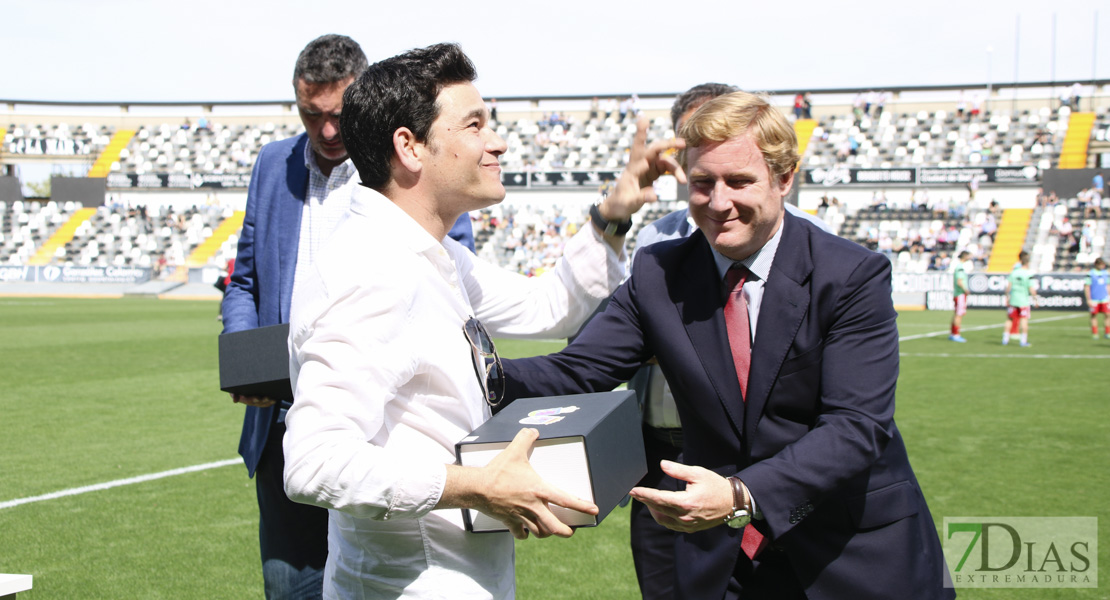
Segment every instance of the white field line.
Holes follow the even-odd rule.
[[[950,330],[946,330],[899,337],[899,342],[933,337],[946,336],[950,335]],[[1090,317],[1086,312],[1081,314],[1072,314],[1060,316],[1035,319],[1030,319],[1030,325],[1034,324],[1071,319],[1079,317]],[[1002,323],[975,327],[963,327],[960,331],[978,331],[992,329],[1000,329],[1006,324]]]
[[[108,489],[121,486],[134,484],[183,474],[228,466],[234,464],[241,464],[242,460],[237,458],[180,468],[162,472],[64,490],[43,495],[0,502],[0,510],[26,504]],[[950,332],[944,331],[900,337],[900,341],[905,341],[946,335]],[[1084,315],[1069,315],[1065,316],[1044,318],[1033,321],[1038,323],[1066,319]],[[975,331],[1001,327],[1002,324],[963,329],[967,331]],[[1061,358],[1110,358],[1110,356],[1066,356]],[[959,355],[973,357],[994,357],[997,355]],[[1047,357],[1048,355],[1031,355],[1019,355],[1025,357]],[[943,354],[921,354],[921,356],[947,356]],[[917,354],[903,353],[904,356],[917,356]],[[1015,355],[1004,355],[1009,358]]]
[[[242,458],[235,458],[226,460],[191,466],[145,475],[63,490],[42,495],[0,502],[0,510],[25,504],[71,496],[154,480],[179,475],[228,466],[235,464],[242,464]]]
[[[975,354],[953,353],[900,353],[900,356],[907,357],[931,357],[946,358],[950,357],[961,358],[1003,358],[1007,359],[1020,358],[1061,359],[1110,359],[1110,354],[1096,355],[1068,355],[1046,354],[1025,354],[1023,348],[1020,354]]]

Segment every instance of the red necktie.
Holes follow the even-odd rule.
[[[730,291],[724,310],[729,343],[742,395],[742,401],[746,402],[747,388],[751,358],[750,324],[746,300],[743,295],[743,286],[749,273],[745,266],[736,264],[727,271],[726,283]],[[744,528],[741,548],[750,559],[754,559],[766,544],[765,537],[750,524]]]
[[[736,264],[727,271],[726,278],[729,294],[724,310],[729,343],[742,395],[742,401],[746,401],[748,379],[750,366],[751,350],[750,327],[746,300],[743,295],[743,286],[749,273],[748,269],[742,265]]]

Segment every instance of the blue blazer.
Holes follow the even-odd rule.
[[[304,161],[307,134],[297,136],[265,145],[259,153],[249,185],[246,212],[239,240],[235,268],[222,305],[224,333],[288,322],[297,259],[301,217],[308,186],[308,170]],[[251,477],[257,468],[271,427],[278,417],[278,407],[259,408],[247,406],[239,447],[239,451]],[[468,214],[463,214],[449,235],[474,250],[473,236]]]
[[[749,487],[765,519],[754,524],[789,560],[797,579],[811,598],[951,598],[954,590],[943,588],[946,570],[936,530],[893,418],[898,364],[898,335],[891,295],[889,260],[787,213],[781,240],[765,287],[752,354],[747,401],[742,401],[723,316],[725,292],[704,233],[645,247],[637,256],[630,279],[615,293],[605,312],[593,319],[577,339],[562,352],[548,356],[505,361],[509,398],[609,390],[627,379],[648,359],[655,355],[675,395],[684,429],[684,461],[725,475],[738,475]],[[740,552],[741,531],[724,526],[681,536],[676,544],[676,589],[680,597],[696,599],[722,598],[738,560],[749,560]]]

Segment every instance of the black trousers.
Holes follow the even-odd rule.
[[[633,500],[630,513],[630,541],[636,574],[642,597],[646,600],[670,600],[674,598],[675,570],[674,544],[678,533],[658,524],[644,504]],[[679,482],[663,473],[659,465],[660,459],[681,462],[682,449],[659,437],[658,431],[644,425],[645,450],[648,472],[637,486],[676,491]]]

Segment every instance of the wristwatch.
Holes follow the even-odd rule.
[[[744,502],[743,484],[739,478],[732,476],[727,478],[732,486],[734,504],[732,512],[725,517],[724,521],[730,527],[736,529],[740,529],[748,525],[751,521],[752,517],[750,504]]]
[[[600,213],[599,207],[600,202],[591,205],[589,213],[592,223],[600,229],[607,235],[623,236],[631,229],[633,223],[631,219],[623,222],[611,222],[604,219]]]

